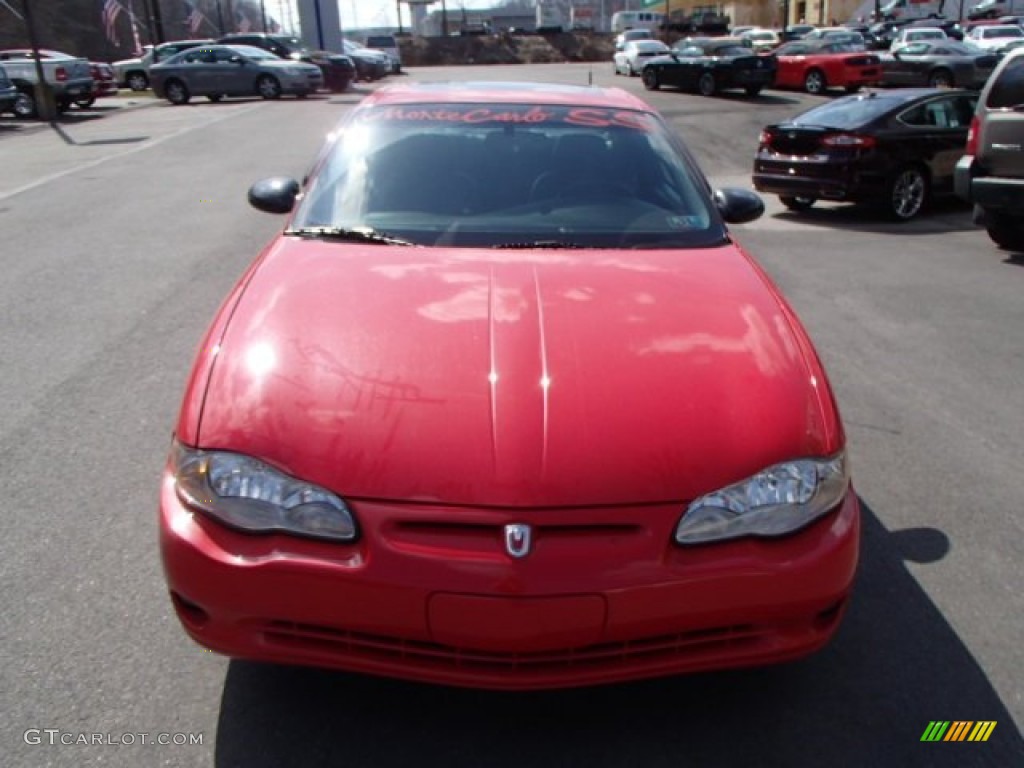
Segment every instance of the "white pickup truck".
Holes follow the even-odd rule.
[[[45,80],[51,87],[58,110],[65,111],[76,101],[88,98],[93,93],[94,83],[88,60],[49,50],[40,50],[39,54]],[[0,66],[18,90],[18,96],[12,108],[15,115],[22,118],[32,118],[38,114],[35,90],[38,80],[36,65],[32,51],[27,49],[0,50]]]

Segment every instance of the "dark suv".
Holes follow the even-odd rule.
[[[254,46],[268,51],[282,58],[305,61],[317,65],[323,73],[325,86],[332,92],[343,92],[356,77],[356,68],[351,58],[345,55],[324,51],[316,51],[309,49],[303,41],[297,37],[259,33],[238,33],[227,35],[216,41],[221,44]]]
[[[1016,49],[1003,59],[988,80],[982,92],[969,132],[966,153],[959,161],[955,173],[956,194],[974,204],[974,222],[984,226],[992,240],[1001,247],[1024,252],[1024,49]]]

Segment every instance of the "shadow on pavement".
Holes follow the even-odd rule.
[[[943,559],[951,545],[944,533],[933,529],[887,532],[864,501],[862,560],[854,599],[836,639],[826,650],[804,661],[769,668],[705,674],[599,688],[527,694],[494,693],[435,687],[326,671],[233,661],[226,676],[219,720],[215,763],[218,768],[277,768],[281,766],[452,766],[536,768],[542,766],[640,766],[644,768],[702,766],[931,766],[1007,768],[1024,764],[1024,740],[986,675],[905,566],[905,560],[928,563]],[[997,720],[988,743],[922,743],[920,739],[931,720]]]
[[[970,205],[956,198],[947,197],[933,201],[925,211],[911,221],[899,222],[889,219],[881,207],[867,204],[837,203],[818,201],[812,208],[798,212],[784,210],[773,215],[780,220],[797,222],[803,225],[871,233],[890,233],[910,235],[925,235],[958,231],[981,230],[972,222]]]

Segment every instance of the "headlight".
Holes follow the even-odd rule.
[[[175,441],[171,455],[177,492],[183,503],[207,515],[226,526],[249,533],[265,533],[276,532],[323,539],[350,542],[356,539],[358,532],[354,518],[343,500],[329,491],[289,476],[254,458],[234,453],[191,449]]]
[[[745,480],[699,498],[690,504],[676,527],[675,539],[678,544],[699,544],[747,536],[766,537],[784,536],[802,528],[828,512],[841,502],[850,484],[845,451],[824,459],[803,459],[774,465]]]

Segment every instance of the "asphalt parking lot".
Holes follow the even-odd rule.
[[[98,101],[96,110],[73,112],[53,126],[0,119],[0,237],[3,375],[0,386],[0,476],[8,527],[0,551],[5,663],[0,674],[0,764],[12,766],[525,766],[1024,766],[1024,717],[1021,480],[1017,457],[1024,454],[1024,357],[1018,336],[1024,325],[1024,255],[997,250],[960,204],[949,200],[918,221],[895,225],[860,209],[827,205],[796,215],[769,198],[765,217],[734,229],[738,241],[759,259],[802,317],[829,371],[848,430],[855,484],[864,506],[863,557],[853,602],[835,641],[825,651],[798,663],[586,690],[515,695],[456,690],[314,670],[273,667],[218,658],[186,640],[166,598],[155,538],[157,487],[186,373],[205,325],[232,284],[282,222],[247,207],[244,192],[255,179],[280,173],[301,177],[323,138],[340,115],[374,85],[347,94],[276,102],[238,100],[176,108],[137,94]],[[763,124],[799,111],[819,97],[769,90],[755,100],[644,92],[638,78],[613,77],[610,63],[412,70],[414,79],[519,79],[618,85],[648,98],[682,135],[716,186],[747,186],[758,133]],[[986,743],[921,743],[923,731],[934,720],[995,721]],[[148,744],[163,733],[203,743]]]

